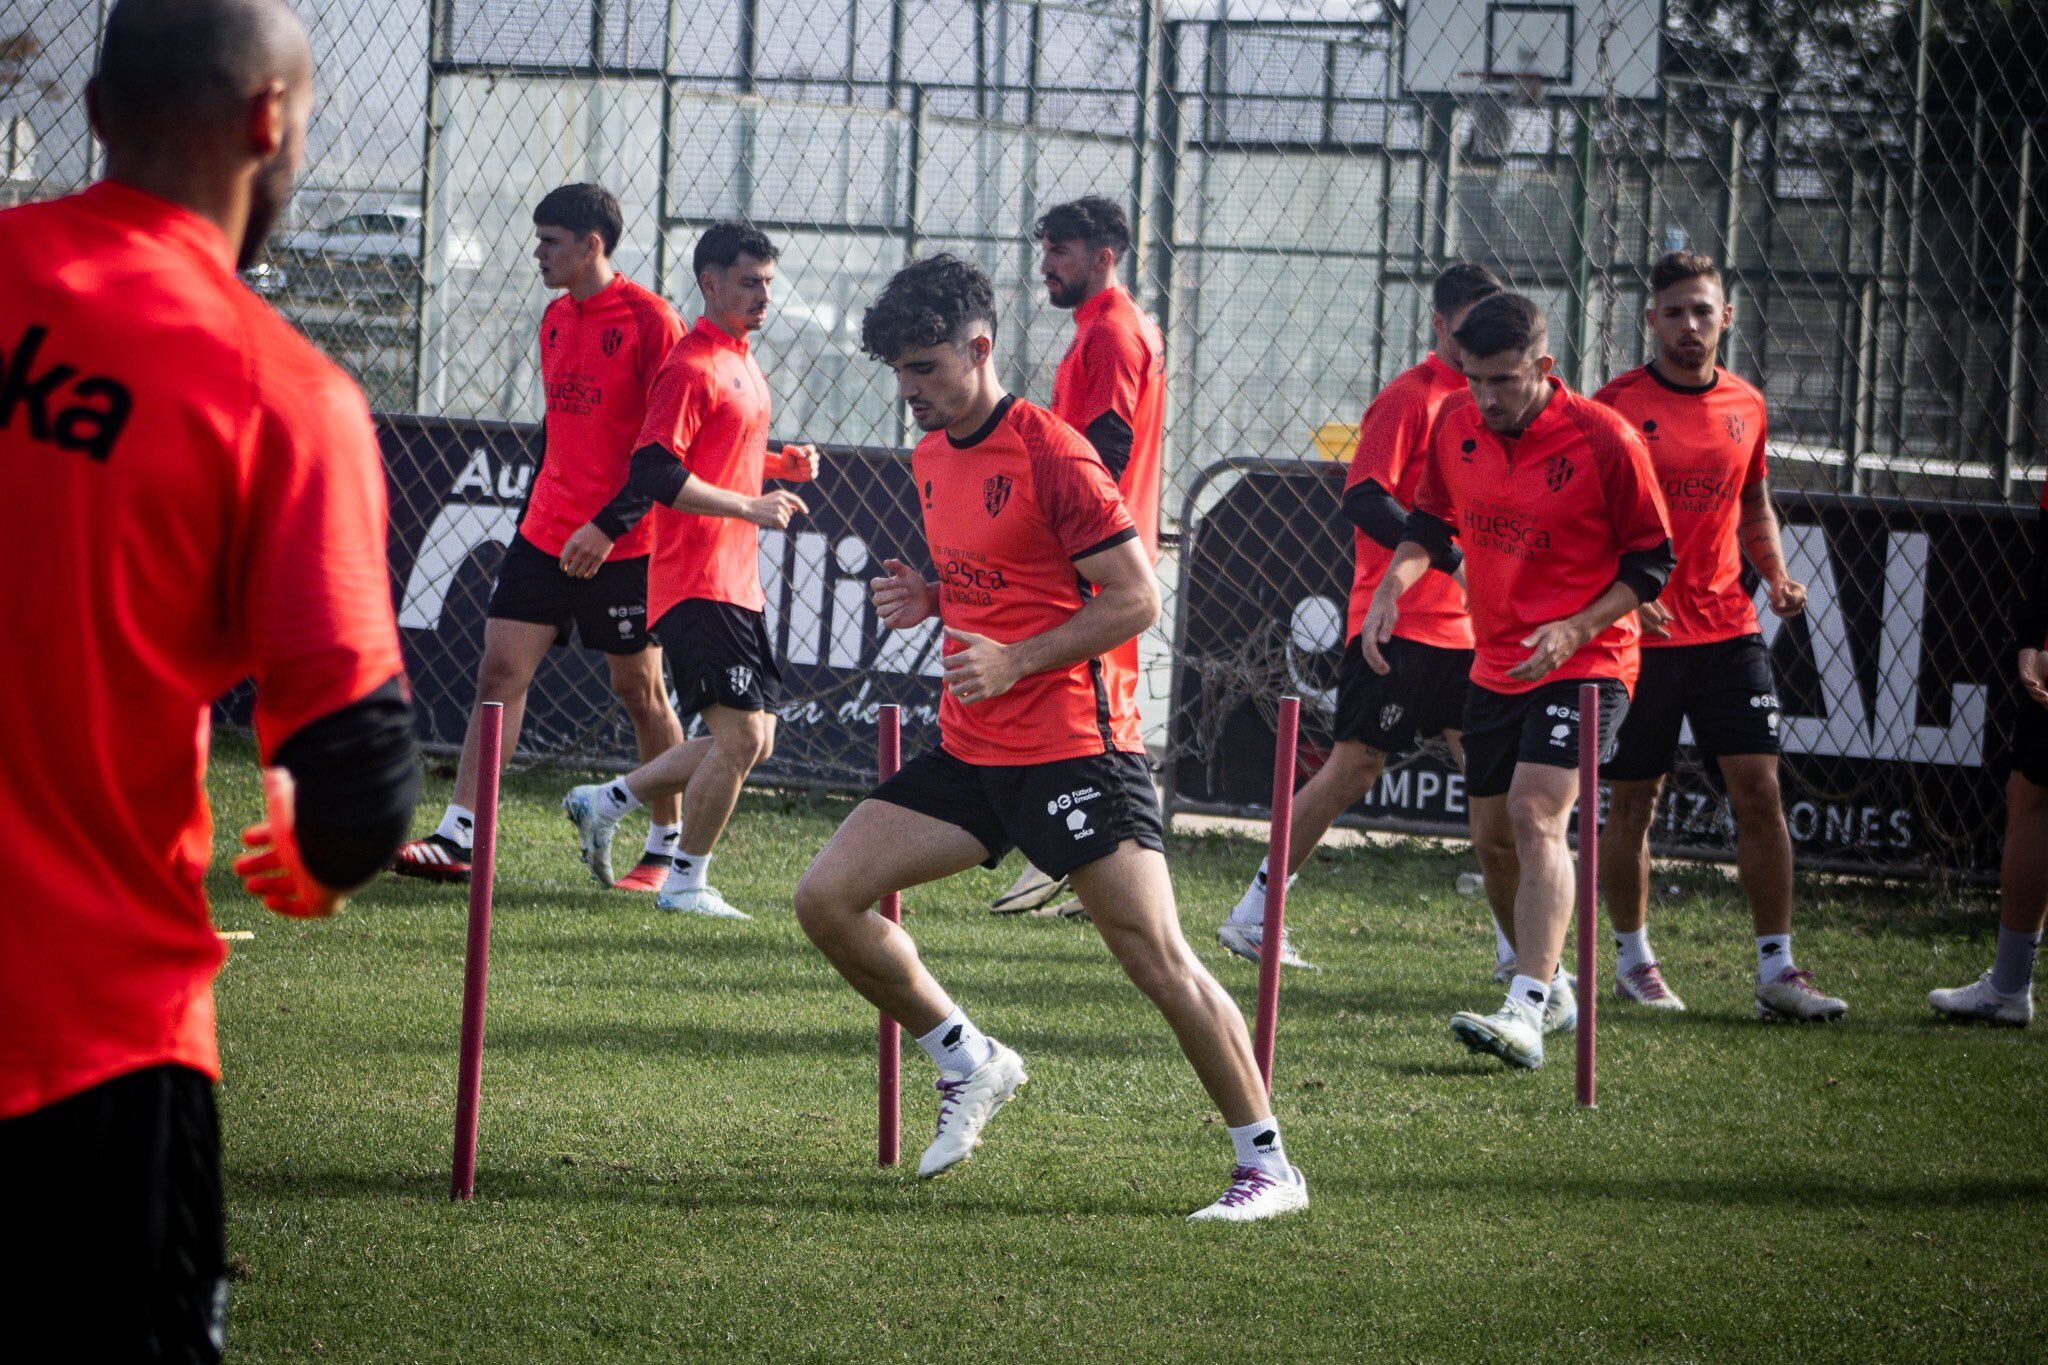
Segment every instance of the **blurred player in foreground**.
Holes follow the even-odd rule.
[[[692,256],[705,311],[670,352],[655,379],[625,483],[598,522],[629,525],[651,506],[655,537],[648,578],[648,615],[665,650],[684,712],[700,716],[711,739],[681,742],[620,779],[571,789],[562,807],[578,830],[584,861],[601,884],[613,885],[611,847],[619,819],[640,805],[682,794],[682,829],[675,856],[656,900],[660,909],[733,919],[751,918],[729,904],[707,879],[711,857],[750,771],[772,753],[782,670],[767,628],[756,528],[781,530],[808,507],[792,492],[764,489],[765,479],[808,481],[816,476],[817,453],[796,443],[770,453],[771,392],[747,339],[767,321],[778,250],[764,234],[744,223],[722,221],[706,229]]]
[[[1050,410],[1087,439],[1115,481],[1150,560],[1156,564],[1166,389],[1163,336],[1117,279],[1117,268],[1131,250],[1131,228],[1122,207],[1101,196],[1089,196],[1049,208],[1035,226],[1041,249],[1040,270],[1050,304],[1074,312],[1075,334],[1056,371]],[[1050,878],[1028,862],[1016,883],[990,906],[995,913],[1013,913],[1042,907],[1070,888],[1065,880]],[[1128,695],[1134,705],[1139,674],[1138,642],[1135,636],[1103,655],[1104,686],[1113,697]]]
[[[1288,876],[1295,876],[1338,816],[1369,793],[1390,757],[1413,753],[1424,740],[1441,734],[1462,763],[1459,729],[1473,658],[1473,636],[1463,586],[1448,573],[1431,568],[1404,597],[1394,635],[1380,650],[1392,667],[1385,675],[1367,666],[1358,635],[1371,600],[1402,537],[1426,461],[1428,439],[1444,403],[1469,393],[1454,332],[1474,304],[1503,290],[1501,282],[1484,266],[1458,261],[1441,272],[1431,288],[1434,351],[1393,379],[1366,409],[1346,483],[1342,506],[1354,527],[1354,580],[1349,599],[1347,642],[1339,667],[1334,743],[1325,763],[1295,795]],[[1217,935],[1222,947],[1256,962],[1261,951],[1269,868],[1264,861]],[[1496,906],[1501,919],[1512,917],[1512,885],[1507,881]],[[1285,965],[1306,966],[1284,937],[1279,958]]]
[[[1663,783],[1673,765],[1682,726],[1688,722],[1701,754],[1715,762],[1735,818],[1737,870],[1752,912],[1757,956],[1755,1011],[1766,1020],[1820,1021],[1841,1018],[1847,1005],[1815,989],[1810,972],[1796,968],[1791,949],[1793,850],[1780,796],[1777,694],[1771,661],[1741,574],[1744,555],[1761,576],[1772,612],[1783,618],[1803,613],[1807,590],[1787,572],[1766,478],[1766,410],[1762,393],[1716,363],[1720,342],[1733,317],[1716,265],[1698,252],[1671,252],[1652,268],[1647,317],[1658,347],[1652,362],[1615,378],[1595,397],[1623,415],[1647,444],[1671,522],[1676,566],[1662,595],[1640,607],[1642,670],[1612,759],[1602,767],[1612,793],[1598,872],[1617,946],[1615,995],[1655,1009],[1681,1011],[1684,1003],[1665,981],[1648,943],[1649,837]]]
[[[681,726],[666,696],[660,648],[652,642],[646,608],[651,523],[635,526],[606,507],[624,482],[653,378],[682,330],[669,303],[617,272],[610,262],[624,226],[619,204],[596,184],[570,184],[549,192],[535,207],[536,258],[544,286],[562,291],[541,316],[538,343],[545,398],[544,453],[524,517],[503,559],[486,617],[476,699],[504,703],[504,755],[517,747],[528,689],[551,648],[567,644],[573,627],[584,647],[605,653],[612,687],[633,726],[643,762],[682,742]],[[466,883],[471,869],[479,739],[472,711],[451,800],[433,834],[402,846],[393,865],[398,874]],[[636,867],[612,884],[616,890],[656,891],[668,872],[680,833],[680,799],[670,794],[654,801],[646,847]]]
[[[34,665],[0,669],[0,821],[10,847],[0,875],[0,1218],[8,1245],[6,1354],[21,1361],[218,1360],[226,1298],[212,981],[224,958],[202,888],[213,832],[204,788],[210,702],[252,675],[269,813],[237,870],[272,910],[300,918],[331,914],[391,857],[408,824],[419,781],[385,558],[385,485],[361,391],[237,280],[285,204],[301,157],[312,98],[311,54],[302,27],[278,0],[122,0],[110,13],[87,108],[107,152],[107,178],[75,196],[0,213],[9,283],[0,292],[0,455],[12,524],[0,560],[17,587],[0,606],[5,637],[34,648]]]
[[[1929,992],[1931,1008],[1952,1021],[2026,1027],[2033,1017],[2032,984],[2037,953],[2048,918],[2048,486],[2044,488],[2033,536],[2034,545],[2014,655],[2019,692],[2013,740],[2013,766],[2006,790],[2007,814],[2001,873],[2001,913],[1993,965],[1974,984]]]
[[[926,970],[909,935],[873,910],[880,896],[981,865],[993,867],[1014,844],[1051,877],[1066,878],[1128,977],[1158,1006],[1230,1129],[1237,1160],[1227,1192],[1193,1218],[1251,1222],[1307,1205],[1306,1181],[1287,1161],[1241,1014],[1182,938],[1163,848],[1163,826],[1132,702],[1105,691],[1100,658],[1156,621],[1160,604],[1151,561],[1107,470],[1088,442],[1043,408],[1004,393],[992,362],[996,325],[993,284],[980,268],[943,253],[901,269],[863,317],[862,347],[895,371],[899,395],[926,436],[911,457],[936,584],[894,559],[872,589],[882,624],[911,630],[936,617],[945,635],[939,747],[915,758],[853,810],[797,886],[796,910],[805,932],[857,991],[911,1032],[940,1070],[936,1138],[920,1159],[919,1175],[931,1178],[970,1158],[988,1121],[1028,1079],[1018,1054],[982,1033]]]
[[[1614,411],[1569,390],[1553,374],[1545,320],[1532,300],[1500,293],[1475,304],[1456,333],[1472,397],[1444,404],[1406,531],[1360,628],[1366,663],[1381,673],[1390,667],[1381,650],[1397,629],[1401,596],[1430,568],[1451,564],[1455,540],[1462,543],[1476,647],[1462,730],[1474,845],[1489,880],[1513,880],[1516,970],[1503,1005],[1489,1016],[1466,1010],[1452,1017],[1452,1032],[1467,1047],[1529,1070],[1543,1065],[1543,1035],[1576,1024],[1576,1001],[1558,963],[1571,914],[1573,879],[1567,827],[1578,795],[1579,685],[1599,686],[1602,758],[1609,756],[1639,667],[1635,610],[1659,594],[1672,568],[1670,531],[1645,446]]]

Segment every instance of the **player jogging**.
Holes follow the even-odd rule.
[[[1166,389],[1163,336],[1115,276],[1131,247],[1130,225],[1122,208],[1104,197],[1089,196],[1050,208],[1035,225],[1041,247],[1040,270],[1051,305],[1074,312],[1075,334],[1055,374],[1051,411],[1085,437],[1111,473],[1149,557],[1156,565]],[[990,906],[995,913],[1014,913],[1044,906],[1069,889],[1064,880],[1049,878],[1028,863],[1014,885]],[[1102,656],[1106,689],[1135,701],[1139,673],[1138,642],[1135,636]]]
[[[1463,720],[1465,771],[1474,844],[1490,880],[1513,869],[1516,970],[1501,1008],[1489,1015],[1460,1011],[1450,1023],[1464,1045],[1525,1069],[1543,1065],[1543,1035],[1576,1024],[1576,1001],[1558,963],[1571,911],[1573,877],[1566,827],[1576,798],[1580,683],[1599,684],[1602,757],[1609,756],[1638,668],[1636,608],[1657,597],[1672,568],[1670,531],[1646,448],[1616,412],[1571,391],[1552,375],[1545,320],[1532,300],[1502,293],[1475,304],[1456,333],[1472,398],[1447,402],[1440,414],[1408,527],[1360,628],[1366,662],[1378,672],[1389,668],[1380,648],[1395,634],[1401,596],[1431,566],[1445,568],[1462,542],[1476,655]]]
[[[212,983],[225,955],[203,893],[213,828],[204,785],[211,701],[252,675],[269,815],[236,868],[268,907],[295,918],[329,915],[387,860],[405,832],[419,783],[386,561],[384,480],[366,401],[354,384],[237,280],[289,198],[312,103],[312,58],[303,28],[277,0],[121,0],[108,14],[87,110],[106,151],[107,178],[71,197],[0,212],[9,283],[0,293],[0,352],[5,355],[0,444],[11,518],[0,561],[17,590],[0,602],[0,628],[34,657],[0,672],[0,823],[10,842],[0,881],[0,1214],[7,1241],[7,1358],[24,1361],[219,1360],[228,1287],[214,1083],[220,1078]]]
[[[1930,991],[1928,1001],[1936,1012],[1955,1022],[1979,1021],[2011,1027],[2026,1027],[2033,1017],[2032,983],[2037,952],[2048,920],[2048,487],[2044,487],[2017,641],[2014,650],[2019,689],[2014,727],[2012,769],[2006,789],[2006,822],[2001,871],[2001,913],[1992,968],[1968,986]]]
[[[664,910],[746,920],[706,879],[713,850],[730,817],[747,774],[772,751],[781,673],[764,617],[765,599],[759,577],[757,528],[782,529],[807,507],[794,493],[762,490],[765,479],[810,480],[816,472],[816,451],[794,444],[770,455],[771,394],[746,338],[765,324],[778,251],[765,235],[743,222],[720,222],[707,229],[694,250],[693,265],[705,312],[669,354],[654,382],[625,487],[601,516],[630,526],[651,503],[655,535],[648,584],[648,614],[665,649],[683,711],[700,715],[710,740],[679,743],[619,780],[572,788],[562,807],[578,830],[585,863],[602,885],[613,883],[611,847],[619,819],[637,806],[682,793],[682,828],[674,859],[656,902]]]
[[[1393,637],[1380,650],[1392,669],[1384,675],[1366,666],[1358,635],[1370,602],[1404,532],[1426,461],[1426,442],[1444,403],[1469,392],[1454,332],[1474,304],[1504,289],[1492,272],[1475,263],[1457,262],[1440,272],[1431,289],[1434,351],[1390,382],[1366,409],[1342,502],[1355,529],[1354,580],[1349,600],[1346,647],[1339,666],[1334,745],[1323,765],[1295,795],[1288,876],[1295,876],[1339,814],[1368,795],[1390,757],[1412,753],[1423,740],[1441,733],[1462,762],[1458,731],[1473,657],[1473,635],[1463,587],[1448,574],[1431,568],[1404,597]],[[1217,935],[1222,947],[1256,962],[1261,950],[1269,868],[1264,861]],[[1279,959],[1286,965],[1306,966],[1284,936]],[[1511,915],[1511,880],[1501,910]]]
[[[1050,877],[1068,879],[1115,958],[1165,1017],[1231,1132],[1238,1160],[1227,1192],[1193,1218],[1250,1222],[1307,1205],[1306,1181],[1287,1161],[1240,1013],[1182,938],[1163,849],[1162,822],[1132,703],[1105,690],[1101,656],[1155,622],[1160,604],[1152,565],[1107,469],[1086,440],[1046,410],[1003,393],[992,362],[996,325],[993,284],[979,267],[942,253],[899,270],[863,317],[862,347],[894,370],[899,394],[926,435],[911,457],[936,584],[892,558],[872,590],[882,624],[908,630],[936,616],[945,632],[939,747],[916,757],[854,809],[800,881],[794,903],[804,931],[857,991],[910,1031],[940,1070],[937,1134],[919,1162],[919,1176],[935,1176],[972,1156],[987,1122],[1027,1079],[1018,1054],[980,1032],[925,968],[909,935],[873,911],[881,895],[997,862],[1015,844]]]
[[[1617,947],[1615,995],[1657,1009],[1682,1010],[1647,942],[1649,831],[1686,722],[1701,752],[1715,763],[1735,817],[1737,874],[1752,909],[1757,957],[1755,1009],[1765,1019],[1819,1021],[1840,1018],[1847,1005],[1814,989],[1811,973],[1796,968],[1791,952],[1792,846],[1780,798],[1777,696],[1772,667],[1741,572],[1745,554],[1761,578],[1773,613],[1786,618],[1804,611],[1806,588],[1787,573],[1765,475],[1766,408],[1761,392],[1716,364],[1719,343],[1733,316],[1715,263],[1697,252],[1670,252],[1652,266],[1647,314],[1658,352],[1649,364],[1615,378],[1596,397],[1626,418],[1648,447],[1672,525],[1676,566],[1662,595],[1640,607],[1642,670],[1612,758],[1601,768],[1612,795],[1598,867]]]
[[[643,762],[665,752],[683,738],[662,679],[661,652],[649,637],[646,607],[650,524],[630,527],[606,507],[624,481],[632,449],[643,425],[648,388],[682,327],[667,302],[617,272],[610,263],[624,225],[617,199],[597,184],[571,184],[547,193],[533,210],[542,282],[564,293],[545,309],[538,332],[546,405],[544,455],[520,526],[504,558],[487,612],[477,700],[504,703],[505,755],[516,748],[531,679],[551,648],[568,642],[573,626],[585,647],[606,653],[612,686],[632,723]],[[401,847],[393,868],[401,874],[443,881],[468,881],[473,841],[478,733],[471,714],[451,800],[435,832]],[[623,890],[655,890],[667,873],[679,834],[679,800],[671,794],[655,801],[645,851],[637,866],[613,885]]]

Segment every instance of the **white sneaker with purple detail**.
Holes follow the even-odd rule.
[[[1682,999],[1672,992],[1661,976],[1660,964],[1649,960],[1626,973],[1618,974],[1614,984],[1614,993],[1617,997],[1658,1010],[1681,1013],[1685,1008]]]
[[[997,1042],[993,1056],[965,1077],[949,1078],[942,1075],[936,1085],[940,1098],[935,1137],[919,1160],[918,1177],[932,1178],[971,1158],[980,1141],[983,1128],[1029,1079],[1016,1052]]]
[[[1212,1221],[1247,1222],[1262,1220],[1307,1207],[1309,1200],[1305,1179],[1299,1169],[1289,1166],[1286,1177],[1276,1177],[1256,1166],[1234,1167],[1231,1185],[1215,1202],[1189,1215],[1188,1221]]]
[[[1759,1019],[1804,1022],[1831,1022],[1845,1016],[1847,1007],[1845,1001],[1824,995],[1812,985],[1813,972],[1787,967],[1773,981],[1758,984],[1756,995],[1756,1012]]]

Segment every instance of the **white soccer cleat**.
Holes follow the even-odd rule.
[[[1533,1070],[1542,1068],[1544,1060],[1543,1037],[1514,1004],[1504,1002],[1500,1009],[1487,1016],[1471,1011],[1460,1011],[1451,1018],[1451,1029],[1455,1037],[1471,1051],[1495,1056],[1511,1067]]]
[[[1576,1029],[1578,1011],[1573,978],[1561,973],[1553,981],[1542,1016],[1542,1033],[1546,1035]]]
[[[663,891],[658,894],[656,903],[657,909],[668,912],[684,913],[729,920],[750,920],[752,916],[730,905],[715,888],[706,886],[690,890]]]
[[[1309,1202],[1306,1180],[1298,1169],[1290,1166],[1286,1178],[1277,1178],[1257,1167],[1241,1166],[1234,1168],[1230,1186],[1215,1202],[1189,1215],[1188,1221],[1252,1222],[1270,1218],[1307,1207]]]
[[[1627,973],[1617,975],[1614,985],[1614,993],[1617,997],[1658,1010],[1683,1013],[1685,1006],[1682,999],[1672,992],[1661,976],[1660,964],[1651,960],[1642,964]]]
[[[1068,893],[1070,887],[1067,877],[1053,878],[1028,863],[1009,889],[991,902],[990,908],[991,914],[1017,914],[1038,910],[1052,903],[1055,899]]]
[[[1932,990],[1927,1000],[1933,1009],[1953,1022],[1982,1022],[2005,1027],[2028,1027],[2033,1016],[2033,1003],[2031,989],[2011,996],[1998,991],[1992,984],[1992,974],[1987,971],[1975,982],[1963,987]]]
[[[959,1078],[941,1077],[936,1085],[940,1098],[935,1137],[919,1159],[918,1177],[932,1178],[969,1159],[981,1142],[982,1130],[1002,1106],[1009,1102],[1028,1079],[1020,1056],[998,1042],[993,1055],[969,1075]]]
[[[1262,949],[1263,924],[1246,925],[1227,920],[1218,928],[1218,943],[1232,953],[1255,963],[1259,961]],[[1279,960],[1282,965],[1310,970],[1318,970],[1297,954],[1283,928]]]
[[[598,798],[605,784],[575,786],[562,800],[561,808],[577,830],[582,860],[600,885],[610,888],[615,882],[612,860],[612,847],[619,821],[603,816]]]
[[[1831,1022],[1845,1016],[1847,1007],[1845,1001],[1825,995],[1812,986],[1813,973],[1787,966],[1772,982],[1759,984],[1756,993],[1756,1012],[1759,1019],[1804,1022]]]

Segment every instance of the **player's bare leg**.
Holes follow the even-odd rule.
[[[1963,987],[1933,990],[1928,997],[1931,1007],[1950,1020],[2025,1028],[2033,1018],[2032,985],[2037,952],[2048,918],[2048,790],[2015,770],[2006,787],[2006,826],[2001,865],[2001,910],[1994,963],[1978,980]]]
[[[1623,999],[1666,1011],[1683,1011],[1683,1000],[1664,982],[1661,965],[1650,951],[1646,926],[1651,863],[1648,839],[1657,809],[1664,778],[1611,781],[1608,813],[1599,848],[1599,879],[1616,945],[1615,994]],[[1789,845],[1787,850],[1788,900],[1789,896]]]
[[[1387,755],[1354,739],[1335,742],[1324,764],[1295,795],[1287,872],[1290,879],[1304,866],[1340,814],[1366,796],[1384,769]],[[1249,886],[1218,931],[1218,942],[1231,952],[1255,962],[1261,953],[1269,868],[1263,860]],[[1284,933],[1279,958],[1285,966],[1308,966],[1294,951],[1289,934]]]
[[[1574,869],[1567,839],[1569,817],[1578,793],[1577,770],[1518,762],[1505,797],[1480,799],[1501,802],[1512,836],[1519,875],[1514,902],[1514,938],[1518,965],[1503,1006],[1491,1016],[1464,1010],[1453,1016],[1452,1032],[1466,1047],[1498,1056],[1509,1065],[1532,1069],[1543,1065],[1542,1035],[1576,1024],[1576,1001],[1558,965],[1571,913]],[[1479,799],[1474,801],[1475,836],[1481,815]],[[1500,808],[1490,808],[1486,816],[1496,820]]]
[[[704,881],[711,850],[728,821],[747,773],[773,750],[774,716],[709,705],[700,714],[710,734],[678,743],[621,779],[573,788],[563,801],[563,809],[577,829],[583,859],[601,885],[613,886],[611,844],[619,819],[642,804],[682,796],[681,827],[674,863],[656,903],[662,908],[729,918],[751,918],[727,905]]]
[[[1497,942],[1508,950],[1505,955],[1497,953],[1495,978],[1505,984],[1516,968],[1514,906],[1520,879],[1520,867],[1506,793],[1501,795],[1469,799],[1469,825],[1474,855],[1480,866],[1486,897],[1496,930]]]
[[[633,654],[607,654],[612,686],[634,730],[638,755],[643,765],[683,744],[682,726],[670,703],[663,677],[661,647],[650,642],[645,649]],[[649,803],[650,830],[639,864],[613,884],[617,889],[656,891],[666,876],[680,839],[680,795],[666,794]],[[698,758],[710,748],[708,739],[697,744]]]
[[[1775,754],[1721,756],[1719,762],[1737,827],[1737,874],[1752,909],[1757,957],[1756,1009],[1759,1017],[1807,1022],[1828,1021],[1842,1017],[1848,1008],[1842,1000],[1824,994],[1812,985],[1812,972],[1799,969],[1793,959],[1791,936],[1793,857],[1791,841],[1782,808],[1778,776],[1779,760]]]
[[[866,800],[856,807],[801,878],[794,895],[795,914],[808,937],[859,994],[909,1031],[939,1068],[940,1107],[934,1141],[920,1159],[919,1176],[937,1176],[970,1157],[980,1141],[983,1127],[1027,1079],[1018,1054],[981,1033],[931,976],[907,930],[883,918],[875,908],[882,895],[943,878],[984,861],[990,851],[959,827],[884,801]]]

